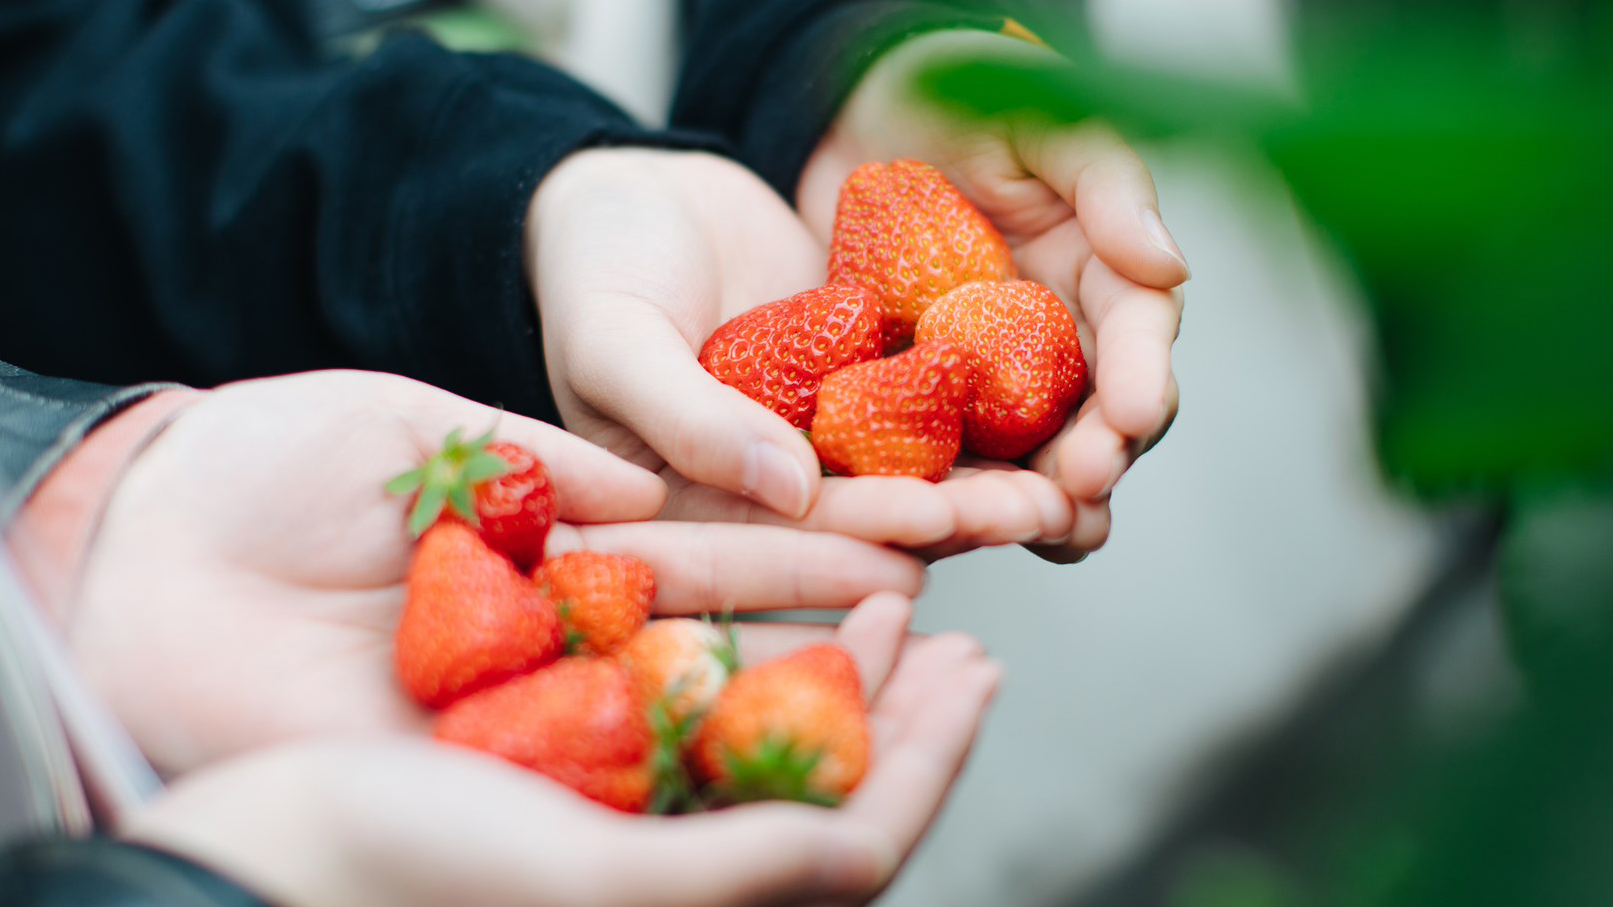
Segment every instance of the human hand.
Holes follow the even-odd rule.
[[[648,519],[661,507],[666,489],[656,477],[554,427],[491,409],[404,378],[365,372],[325,372],[226,385],[184,411],[133,463],[111,497],[64,630],[84,673],[160,771],[171,775],[246,749],[315,734],[421,730],[429,719],[393,678],[392,643],[413,543],[405,531],[407,499],[384,492],[386,480],[420,463],[455,426],[478,432],[496,422],[498,436],[527,445],[545,462],[557,487],[560,511],[547,545],[551,554],[580,548],[636,554],[656,569],[661,612],[782,607],[847,607],[874,590],[919,591],[923,566],[900,553],[838,536],[768,527],[619,522]]]
[[[754,803],[703,814],[668,817],[628,816],[600,806],[534,773],[479,753],[438,743],[393,737],[351,742],[288,745],[233,759],[185,778],[123,824],[123,836],[190,856],[290,907],[505,905],[528,907],[712,907],[868,901],[885,887],[928,827],[962,765],[1001,673],[973,640],[958,634],[903,640],[912,604],[900,595],[871,596],[838,627],[741,626],[741,655],[752,662],[832,636],[855,655],[870,700],[875,749],[869,775],[842,805],[833,809],[790,803]]]
[[[911,156],[936,166],[995,223],[1011,247],[1021,275],[1047,285],[1066,301],[1076,319],[1093,378],[1091,394],[1060,433],[1028,458],[1030,465],[1056,482],[1075,507],[1074,529],[1064,543],[1032,549],[1052,560],[1075,560],[1104,543],[1110,526],[1109,492],[1133,461],[1161,438],[1176,414],[1178,395],[1169,353],[1179,327],[1183,300],[1178,285],[1189,277],[1187,265],[1159,217],[1153,181],[1141,159],[1110,128],[1093,121],[1067,122],[1025,110],[965,115],[923,91],[929,74],[957,65],[1054,68],[1066,65],[1055,53],[1022,40],[980,31],[938,31],[912,38],[882,56],[859,82],[805,168],[797,188],[798,208],[815,235],[830,236],[840,184],[860,163]]]
[[[785,202],[744,167],[711,155],[638,149],[606,149],[575,153],[541,183],[528,218],[529,248],[551,385],[567,428],[664,477],[671,490],[666,515],[682,519],[777,523],[839,533],[935,555],[983,545],[1064,538],[1075,517],[1067,497],[1046,477],[1022,470],[960,468],[939,485],[908,477],[823,478],[810,444],[783,419],[708,375],[697,362],[698,349],[719,324],[747,309],[824,283],[827,254]]]

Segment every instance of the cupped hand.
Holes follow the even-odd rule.
[[[745,310],[824,283],[828,253],[791,208],[757,177],[731,161],[707,154],[618,148],[579,152],[560,164],[539,186],[528,220],[529,248],[551,385],[566,428],[641,466],[659,472],[671,489],[665,515],[680,519],[772,523],[846,535],[923,552],[1067,537],[1075,518],[1072,506],[1056,485],[1034,472],[1009,478],[962,469],[941,484],[892,477],[824,478],[810,444],[788,422],[707,374],[696,361],[699,348],[718,325]]]
[[[111,496],[64,630],[84,673],[161,772],[171,775],[246,749],[312,734],[421,729],[427,720],[393,678],[392,637],[402,605],[412,542],[405,529],[408,499],[385,493],[387,479],[420,463],[456,427],[477,433],[496,425],[495,435],[530,446],[546,464],[557,488],[561,519],[550,535],[550,553],[581,547],[641,555],[659,574],[658,608],[673,614],[708,608],[847,607],[876,590],[919,591],[923,566],[909,556],[841,536],[768,527],[641,523],[661,509],[666,489],[655,476],[555,427],[497,411],[404,378],[364,372],[324,372],[226,385],[188,408],[136,459]]]
[[[710,813],[671,817],[626,816],[599,806],[537,775],[475,752],[415,739],[383,735],[364,741],[287,745],[231,760],[185,778],[125,822],[119,832],[128,838],[188,855],[291,907],[518,905],[525,907],[722,907],[868,901],[886,886],[935,816],[964,761],[1001,673],[973,640],[956,634],[908,639],[904,634],[912,603],[889,593],[867,599],[838,629],[757,625],[742,629],[741,652],[750,660],[796,648],[831,634],[856,656],[870,701],[875,744],[871,769],[856,792],[836,809],[784,803],[750,804]]]
[[[1093,378],[1090,396],[1058,435],[1027,459],[1034,468],[1058,484],[1074,508],[1074,526],[1067,539],[1034,550],[1051,560],[1074,560],[1103,544],[1109,532],[1109,493],[1133,461],[1162,437],[1175,415],[1179,396],[1169,357],[1183,311],[1179,285],[1189,277],[1188,267],[1160,217],[1152,178],[1139,156],[1111,129],[1096,121],[1069,122],[1042,111],[1020,109],[1007,97],[999,110],[966,113],[928,92],[931,75],[959,66],[1054,72],[1068,64],[1051,51],[1021,39],[979,31],[939,31],[912,38],[882,56],[861,79],[809,161],[797,188],[798,208],[816,236],[829,236],[840,183],[861,163],[911,156],[937,166],[994,222],[1012,247],[1020,275],[1047,285],[1065,299],[1077,321]]]

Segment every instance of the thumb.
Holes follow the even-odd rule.
[[[594,299],[595,317],[613,329],[577,346],[577,356],[569,365],[570,388],[587,404],[635,433],[681,475],[696,482],[741,494],[793,519],[804,516],[817,494],[820,472],[810,444],[788,422],[705,372],[685,338],[657,309],[638,300],[617,298]]]
[[[647,831],[637,844],[631,863],[639,870],[613,880],[616,890],[602,902],[640,905],[644,907],[747,907],[762,903],[790,903],[871,896],[887,884],[898,863],[895,845],[878,830],[831,810],[795,804],[764,803],[639,826]]]

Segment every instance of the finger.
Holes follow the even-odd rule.
[[[1089,397],[1057,435],[1032,455],[1030,462],[1039,473],[1047,476],[1072,499],[1091,501],[1107,496],[1134,459],[1129,449],[1129,439],[1109,425],[1096,397]]]
[[[956,526],[953,504],[936,484],[912,477],[869,476],[825,478],[811,510],[801,520],[793,520],[731,493],[689,482],[676,474],[666,476],[673,490],[662,517],[681,520],[780,525],[813,531],[837,533],[876,543],[915,547],[953,536]]]
[[[838,626],[822,623],[741,623],[738,630],[741,664],[752,665],[776,658],[812,644],[835,642],[848,650],[857,662],[866,698],[872,700],[883,686],[905,643],[912,614],[912,599],[893,593],[881,593],[869,597],[855,607]]]
[[[1034,541],[1058,541],[1068,536],[1074,519],[1073,508],[1068,495],[1048,476],[1015,464],[970,458],[965,464],[982,472],[991,472],[999,479],[1007,482],[1016,489],[1023,499],[1032,505],[1038,518],[1038,527]]]
[[[919,593],[924,581],[923,565],[911,557],[879,546],[828,533],[811,533],[777,527],[659,522],[575,527],[559,526],[549,542],[551,553],[582,549],[637,555],[655,570],[657,589],[656,613],[667,615],[788,608],[847,608],[874,592],[890,590],[911,596]]]
[[[1094,390],[1109,424],[1132,438],[1145,438],[1161,431],[1170,413],[1171,349],[1179,331],[1183,305],[1180,291],[1164,291],[1138,286],[1097,260],[1087,266],[1081,285],[1081,305],[1092,325],[1096,344]]]
[[[569,366],[571,389],[593,408],[628,427],[661,455],[679,473],[695,481],[746,496],[787,516],[798,518],[806,513],[818,491],[819,464],[809,444],[790,423],[704,372],[687,340],[659,309],[640,300],[605,294],[588,302],[596,330],[572,339]]]
[[[890,836],[900,854],[906,854],[917,844],[937,813],[966,758],[987,707],[1001,679],[1000,667],[977,654],[955,647],[930,658],[915,650],[899,667],[891,679],[889,695],[901,692],[905,708],[890,724],[896,727],[894,735],[882,740],[868,775],[841,809],[849,815],[874,824]],[[942,636],[924,642],[931,647],[949,642]]]
[[[657,476],[557,427],[523,416],[490,407],[417,382],[399,379],[390,388],[393,410],[408,423],[423,457],[439,451],[447,434],[457,428],[472,438],[491,428],[496,438],[521,444],[536,453],[554,480],[560,519],[576,522],[603,522],[647,520],[662,508],[668,489]]]
[[[1191,273],[1181,251],[1159,217],[1156,191],[1149,170],[1138,154],[1109,126],[1091,121],[1074,124],[1051,122],[1022,127],[1010,138],[1022,162],[1030,172],[1043,180],[1073,206],[1086,235],[1098,257],[1129,278],[1151,287],[1170,288],[1187,280]]]
[[[622,822],[633,829],[633,841],[618,855],[611,856],[615,866],[633,865],[634,872],[609,871],[601,874],[604,893],[590,892],[589,903],[635,904],[650,907],[740,907],[870,895],[887,883],[897,867],[896,849],[888,835],[870,823],[828,809],[778,802],[749,804],[717,812],[657,820]]]
[[[1071,564],[1080,562],[1107,542],[1111,529],[1111,507],[1108,499],[1093,501],[1078,501],[1075,506],[1076,516],[1070,538],[1062,543],[1041,545],[1026,545],[1027,549],[1044,560],[1058,564]]]
[[[980,546],[1026,542],[1042,537],[1042,516],[1040,507],[1027,493],[1021,483],[1009,480],[1002,470],[982,469],[968,465],[954,467],[953,474],[941,483],[954,505],[957,527],[955,538]]]

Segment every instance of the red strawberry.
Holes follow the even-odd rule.
[[[422,704],[439,708],[465,695],[535,669],[559,657],[564,644],[556,606],[504,557],[488,547],[475,531],[458,522],[442,522],[429,529],[417,547],[408,571],[406,601],[395,636],[396,672],[408,691]]]
[[[420,467],[395,477],[386,487],[391,494],[420,491],[408,522],[411,532],[418,537],[441,516],[446,504],[460,517],[478,528],[487,543],[526,570],[542,561],[547,535],[556,518],[557,504],[554,486],[544,465],[533,452],[514,442],[491,442],[491,432],[469,442],[460,441],[460,429],[449,433],[442,449]]]
[[[635,557],[589,551],[573,551],[552,558],[534,571],[533,579],[558,607],[565,627],[567,651],[584,654],[609,655],[618,649],[644,625],[657,590],[650,565]]]
[[[540,772],[590,798],[622,811],[643,812],[649,805],[656,786],[658,739],[628,674],[614,661],[590,658],[564,658],[557,664],[457,702],[438,717],[433,733],[438,739],[479,749]]]
[[[694,767],[717,801],[738,802],[760,799],[792,799],[833,805],[855,788],[867,769],[871,746],[866,707],[855,663],[847,650],[832,644],[818,644],[734,674],[700,727],[693,750]]]
[[[899,159],[887,165],[873,161],[859,166],[841,187],[831,243],[828,271],[829,283],[858,285],[872,290],[882,301],[887,353],[907,343],[922,312],[938,297],[964,282],[1005,279],[1015,273],[1010,249],[998,230],[935,168],[917,160]]]
[[[819,386],[824,376],[844,365],[876,358],[881,352],[880,301],[864,288],[843,286],[823,286],[754,308],[722,324],[703,345],[698,361],[710,374],[764,405],[801,429],[809,427]]]
[[[937,482],[947,474],[960,449],[962,411],[967,402],[969,374],[964,352],[952,343],[923,343],[894,356],[841,369],[824,380],[810,437],[822,463],[832,471],[847,475],[915,475]]]
[[[629,671],[643,700],[648,703],[662,703],[671,722],[684,722],[705,712],[714,702],[730,675],[738,669],[735,649],[727,634],[709,622],[687,618],[667,618],[648,622],[616,654],[616,659]]]
[[[1075,323],[1065,304],[1049,289],[1030,280],[999,283],[975,283],[956,288],[932,305],[920,319],[916,335],[917,341],[952,341],[968,352],[973,371],[972,400],[964,412],[963,445],[976,453],[992,458],[1011,459],[1024,455],[1056,433],[1085,388],[1088,374]]]

